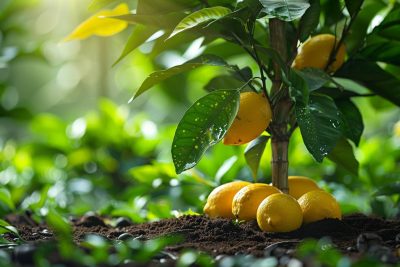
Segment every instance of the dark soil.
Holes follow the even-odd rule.
[[[167,247],[166,253],[174,254],[184,249],[191,248],[203,251],[214,256],[227,255],[250,254],[257,257],[290,255],[295,253],[296,247],[301,240],[308,238],[316,238],[329,237],[337,249],[346,255],[356,258],[371,252],[382,261],[391,264],[400,263],[400,220],[392,221],[360,214],[355,214],[343,217],[343,220],[327,219],[306,225],[296,231],[287,233],[267,233],[260,231],[255,221],[239,224],[227,219],[213,219],[203,216],[183,216],[179,218],[166,219],[157,222],[141,224],[132,224],[129,220],[119,219],[115,228],[106,224],[107,220],[96,216],[86,216],[72,221],[74,242],[80,243],[87,234],[97,234],[111,240],[124,239],[128,237],[145,240],[168,235],[179,235],[183,237],[183,241],[175,245]],[[44,241],[53,239],[53,233],[44,225],[37,225],[27,216],[15,216],[7,218],[9,222],[18,228],[23,239],[32,242]]]

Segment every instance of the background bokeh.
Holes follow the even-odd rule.
[[[187,46],[156,54],[151,51],[157,44],[153,41],[147,42],[117,65],[112,67],[123,48],[132,28],[110,38],[92,37],[86,40],[67,42],[62,41],[79,23],[92,14],[87,8],[89,0],[1,0],[0,5],[0,215],[29,209],[39,216],[45,214],[51,208],[63,213],[78,216],[91,211],[110,216],[123,216],[137,222],[169,217],[183,213],[201,212],[206,196],[214,186],[235,179],[252,180],[250,169],[246,165],[243,155],[244,147],[229,147],[219,144],[212,148],[195,168],[180,175],[175,174],[170,152],[175,127],[186,109],[197,99],[207,93],[203,88],[209,79],[224,71],[215,67],[204,67],[165,82],[146,93],[132,103],[127,102],[144,79],[153,71],[177,65],[198,55],[203,49],[200,39]],[[364,118],[365,131],[359,148],[355,148],[360,167],[358,176],[350,174],[327,159],[321,164],[314,161],[303,144],[299,130],[295,132],[290,144],[290,174],[310,176],[337,197],[345,213],[360,212],[388,217],[399,216],[399,189],[400,165],[400,113],[398,108],[378,96],[365,99],[354,99]],[[227,47],[217,41],[208,46],[209,50],[227,57],[228,61],[243,67],[249,66],[256,72],[256,64],[236,47]],[[270,147],[266,149],[258,176],[259,181],[270,182]],[[349,84],[354,90],[365,91],[358,84]],[[136,7],[133,0],[131,8]]]

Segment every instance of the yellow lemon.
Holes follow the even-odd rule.
[[[339,40],[335,36],[331,34],[321,34],[313,37],[309,39],[304,43],[300,47],[297,55],[293,63],[292,67],[299,70],[308,67],[312,67],[321,69],[325,70],[329,61],[332,51],[337,44]],[[334,72],[341,67],[344,61],[345,57],[346,49],[343,43],[338,50],[334,61],[329,65],[327,70],[330,73]]]
[[[311,179],[307,177],[301,176],[289,176],[288,178],[289,194],[295,198],[298,199],[304,194],[310,191],[316,190],[320,189],[314,180]]]
[[[280,193],[281,191],[274,187],[266,184],[258,183],[254,183],[256,184],[251,184],[246,186],[239,191],[234,197],[232,203],[232,211],[236,218],[240,220],[244,220],[248,221],[256,218],[257,214],[257,209],[261,202],[267,197],[271,195],[276,193]]]
[[[230,218],[234,218],[232,211],[232,201],[236,193],[241,189],[246,186],[250,184],[249,182],[241,181],[236,181],[227,183],[217,187],[212,191],[208,197],[207,202],[203,210],[208,216],[212,218],[219,217]]]
[[[291,196],[287,194],[281,193],[273,194],[264,199],[259,206],[257,210],[257,221],[259,226],[261,230],[269,232],[288,232],[293,231],[297,229],[301,226],[303,218],[302,211],[298,202]]]
[[[305,194],[297,200],[299,203],[303,212],[304,223],[308,223],[313,222],[327,218],[334,218],[341,219],[341,212],[340,207],[335,198],[330,194],[324,191],[320,190],[312,191]]]
[[[240,94],[240,104],[238,113],[233,123],[228,130],[224,138],[223,143],[226,145],[239,145],[247,143],[258,137],[268,126],[270,122],[272,117],[272,113],[270,105],[267,99],[264,94],[260,94],[253,92],[245,92]]]

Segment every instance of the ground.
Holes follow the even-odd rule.
[[[165,263],[174,261],[178,252],[188,248],[204,251],[220,260],[227,255],[250,254],[257,257],[274,256],[281,259],[289,260],[296,255],[296,247],[299,242],[307,238],[316,238],[329,237],[337,250],[355,260],[367,253],[387,264],[393,264],[400,263],[400,220],[384,220],[380,218],[358,214],[345,216],[343,220],[327,219],[306,225],[296,231],[288,233],[267,233],[260,231],[255,221],[243,223],[236,223],[228,219],[211,219],[205,216],[185,216],[163,220],[156,222],[140,224],[133,224],[129,220],[120,218],[114,228],[106,224],[110,219],[92,215],[86,216],[76,219],[72,219],[74,241],[79,244],[87,234],[98,234],[110,240],[121,240],[129,238],[135,238],[141,240],[145,240],[167,235],[179,235],[183,237],[182,241],[176,245],[168,246],[163,253],[157,260]],[[45,241],[50,241],[54,239],[52,231],[44,224],[37,224],[27,215],[22,216],[8,216],[7,220],[18,228],[23,239],[31,244],[32,250],[27,255],[16,249],[12,252],[13,261],[28,265],[31,263],[35,244]]]

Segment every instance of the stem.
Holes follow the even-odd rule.
[[[288,184],[288,148],[289,140],[280,140],[272,137],[272,159],[271,163],[272,167],[272,182],[274,186],[282,191],[287,194],[289,189]]]
[[[290,113],[293,104],[289,97],[288,87],[282,85],[282,75],[280,66],[275,61],[273,65],[274,72],[274,76],[272,81],[271,96],[276,96],[278,93],[282,95],[273,106],[273,118],[269,128],[271,132],[272,152],[271,169],[272,167],[272,181],[273,185],[285,193],[288,193],[288,153],[289,135],[287,127],[289,121]],[[279,53],[286,64],[288,60],[286,36],[285,31],[285,22],[278,19],[270,19],[269,24],[271,47]]]

